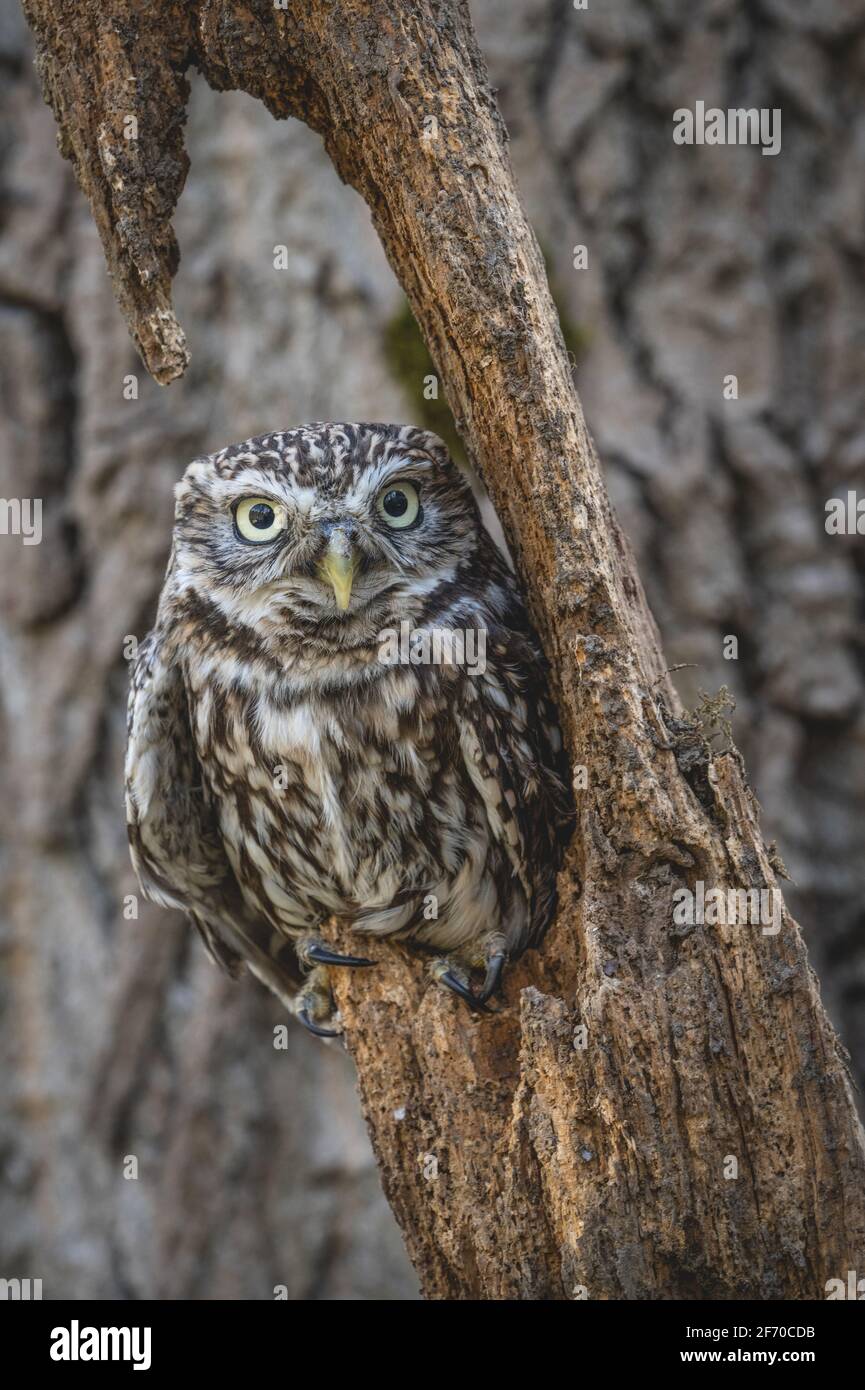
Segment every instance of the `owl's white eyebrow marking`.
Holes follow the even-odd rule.
[[[299,487],[291,484],[287,490],[287,494],[295,504],[298,511],[309,513],[315,504],[318,496],[315,488],[309,487]]]
[[[433,461],[426,456],[414,457],[401,454],[386,459],[374,467],[367,470],[347,493],[344,500],[346,505],[365,504],[371,496],[376,494],[389,480],[404,477],[409,479],[429,473],[434,466]]]
[[[232,480],[231,485],[226,489],[225,498],[228,505],[233,507],[239,501],[252,496],[266,498],[297,512],[309,513],[318,499],[317,490],[313,487],[297,485],[291,478],[279,477],[256,470],[250,472]]]

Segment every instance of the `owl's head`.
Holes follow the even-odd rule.
[[[292,431],[265,435],[192,462],[176,490],[173,572],[176,585],[203,593],[233,620],[274,631],[287,624],[295,631],[325,630],[340,643],[361,628],[370,631],[388,617],[412,616],[426,595],[456,576],[458,568],[474,554],[483,526],[470,488],[436,435],[408,426],[342,423],[309,425]]]

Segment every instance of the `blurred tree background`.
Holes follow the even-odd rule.
[[[416,1285],[378,1183],[345,1057],[289,1026],[287,1047],[273,1046],[283,1015],[257,984],[224,980],[180,921],[143,903],[132,921],[121,790],[127,673],[124,642],[149,628],[170,541],[173,485],[191,457],[263,431],[317,419],[395,419],[451,430],[444,404],[424,398],[425,352],[358,196],[340,184],[315,135],[296,122],[279,124],[249,98],[194,85],[186,139],[192,168],[176,221],[182,256],[175,297],[194,358],[186,378],[162,390],[142,370],[115,307],[96,232],[41,100],[24,19],[4,0],[0,15],[2,126],[0,133],[0,495],[44,499],[42,545],[0,538],[3,800],[0,863],[0,1166],[0,1276],[42,1278],[45,1298],[222,1298],[413,1299]],[[865,472],[865,113],[865,0],[761,0],[615,0],[578,12],[568,0],[475,0],[471,8],[508,127],[524,198],[546,254],[586,413],[666,644],[686,704],[726,683],[737,699],[734,732],[791,877],[790,908],[802,921],[830,1011],[861,1075],[865,1059],[865,855],[865,759],[861,540],[824,532],[825,499],[862,486]],[[782,107],[783,148],[775,159],[748,148],[674,146],[671,112],[695,103]],[[738,660],[724,659],[727,636],[738,638]],[[738,377],[738,399],[723,398],[728,376]]]

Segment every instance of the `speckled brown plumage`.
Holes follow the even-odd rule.
[[[437,437],[419,429],[389,425],[318,424],[245,442],[193,462],[178,487],[173,548],[154,629],[141,645],[130,696],[127,802],[132,858],[146,895],[189,913],[215,957],[234,970],[244,963],[310,1023],[328,1013],[316,928],[331,913],[350,920],[361,934],[409,938],[436,952],[435,974],[466,997],[469,969],[516,955],[540,941],[554,911],[556,873],[572,819],[566,765],[540,650],[510,571],[484,528],[470,490]],[[403,624],[413,633],[468,633],[485,643],[485,661],[390,664],[383,657],[383,634]],[[296,989],[309,965],[316,967],[298,995]]]

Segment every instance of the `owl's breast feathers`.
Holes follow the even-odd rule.
[[[285,936],[297,935],[333,913],[351,919],[362,932],[406,935],[440,950],[458,950],[499,930],[512,956],[541,939],[554,910],[556,873],[573,820],[568,777],[555,711],[548,696],[545,664],[513,581],[490,541],[474,572],[431,592],[418,627],[483,632],[484,660],[470,665],[382,661],[379,641],[295,661],[263,652],[251,631],[229,629],[207,597],[190,593],[165,612],[140,657],[130,704],[130,751],[127,776],[131,844],[145,891],[164,903],[183,907],[261,975]]]

